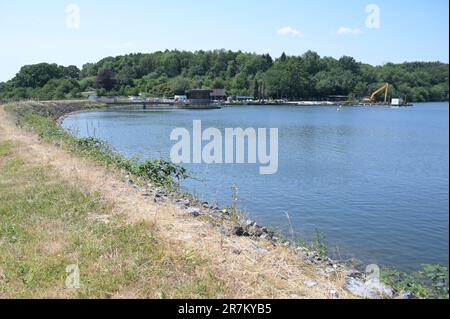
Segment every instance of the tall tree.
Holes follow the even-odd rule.
[[[114,88],[117,82],[116,78],[115,77],[115,73],[110,69],[102,69],[104,70],[100,70],[97,76],[96,81],[96,87],[100,89],[110,90]]]
[[[255,99],[260,99],[260,93],[259,89],[260,89],[258,80],[255,77],[253,87],[254,90],[253,93]]]

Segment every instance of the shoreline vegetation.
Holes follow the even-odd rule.
[[[408,102],[449,101],[449,64],[439,62],[407,62],[399,64],[387,63],[381,66],[374,66],[359,62],[348,56],[344,56],[339,59],[319,56],[316,52],[309,51],[300,56],[290,56],[283,53],[279,58],[273,58],[269,55],[221,50],[188,52],[187,51],[167,50],[146,54],[139,53],[113,57],[107,57],[95,63],[87,63],[80,69],[75,66],[63,66],[45,63],[23,66],[14,78],[4,83],[0,83],[0,100],[9,101],[28,99],[46,100],[72,99],[93,96],[140,96],[144,98],[172,98],[177,95],[184,95],[190,89],[225,89],[226,96],[250,96],[259,101],[327,101],[345,98],[349,101],[356,101],[367,97],[385,83],[390,83],[390,98],[398,98]],[[383,101],[384,93],[377,97]]]
[[[106,173],[103,179],[114,178],[116,183],[118,179],[126,195],[132,190],[137,193],[137,200],[132,208],[138,210],[150,205],[155,212],[150,219],[119,213],[111,214],[108,210],[114,211],[114,200],[110,197],[105,201],[105,192],[97,179],[93,181],[94,192],[85,192],[86,178],[83,182],[78,169],[53,165],[53,169],[68,169],[75,179],[70,186],[54,175],[39,175],[41,179],[64,184],[60,188],[85,200],[87,206],[96,205],[94,211],[99,210],[95,218],[100,220],[104,238],[111,241],[119,252],[110,251],[107,273],[113,269],[116,282],[110,283],[101,282],[102,276],[94,272],[93,281],[80,291],[68,292],[60,287],[58,292],[52,291],[42,296],[73,297],[122,297],[119,287],[130,285],[128,293],[135,297],[171,298],[178,297],[198,297],[219,298],[223,297],[308,298],[448,298],[448,270],[441,266],[425,265],[421,271],[413,274],[407,274],[384,268],[381,274],[382,282],[370,282],[370,276],[357,270],[351,265],[329,259],[327,255],[327,246],[323,237],[319,232],[312,243],[299,245],[296,239],[287,240],[268,229],[248,220],[235,204],[225,209],[221,209],[179,191],[178,181],[191,176],[189,171],[163,160],[140,161],[122,157],[107,144],[94,138],[78,139],[62,129],[58,123],[67,114],[104,108],[106,105],[81,101],[60,101],[56,102],[24,102],[2,106],[20,129],[18,134],[38,134],[39,140],[31,145],[36,148],[45,146],[47,152],[59,152],[76,163],[86,161],[85,165]],[[0,295],[11,296],[19,296],[26,291],[11,284],[21,278],[26,285],[30,276],[34,285],[51,278],[56,286],[55,275],[61,277],[61,268],[52,272],[48,269],[43,270],[35,265],[12,265],[7,263],[7,269],[0,268]],[[20,159],[23,139],[10,140],[8,132],[0,126],[0,166],[6,165],[6,185],[0,184],[2,190],[12,187],[24,187],[10,182],[26,178],[21,171],[24,161]],[[162,279],[156,281],[161,285],[169,285],[166,289],[149,291],[150,287],[142,287],[142,276],[140,263],[147,258],[154,258],[146,262],[156,266],[158,274],[163,273]],[[3,229],[0,238],[10,240],[8,255],[12,253],[11,264],[17,258],[15,248],[22,225],[9,221]],[[6,207],[0,206],[0,212],[6,212],[6,218],[15,218],[14,213],[23,208],[9,192],[4,195],[9,201]],[[52,216],[44,216],[64,224],[60,214],[72,200],[64,199],[65,206],[58,207],[58,200],[54,204]],[[172,271],[188,278],[188,287],[181,287],[173,282]],[[98,239],[94,230],[75,251],[80,251],[83,245],[89,246]],[[138,247],[151,246],[152,254],[147,257],[146,251],[131,248],[133,240],[138,240]],[[108,227],[110,218],[114,218],[113,229],[121,229],[120,234],[110,233],[103,228]],[[30,170],[41,170],[52,162],[47,157],[47,164],[34,165]],[[160,266],[166,263],[169,255],[169,279]],[[125,256],[138,264],[123,266]],[[171,247],[175,236],[184,243]],[[84,222],[80,216],[75,216],[77,227]],[[227,259],[232,269],[221,268]],[[123,235],[130,239],[126,246],[122,241]],[[46,278],[40,278],[39,270],[45,271]],[[33,289],[29,296],[41,296]],[[247,288],[236,289],[237,282]],[[47,252],[42,252],[37,258],[43,258]],[[72,236],[81,230],[76,227]],[[262,262],[261,270],[254,269]],[[160,253],[156,256],[152,253],[154,249]],[[191,248],[190,252],[186,254],[186,247]],[[195,234],[188,231],[192,226]],[[99,251],[107,247],[96,247]],[[194,238],[200,232],[201,238]],[[213,259],[220,257],[222,262]],[[200,226],[206,233],[198,230]],[[94,264],[99,261],[88,260]],[[1,139],[3,134],[8,140]],[[8,288],[13,288],[8,295]],[[5,117],[4,126],[8,124]]]

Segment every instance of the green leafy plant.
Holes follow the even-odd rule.
[[[318,230],[316,230],[315,233],[314,237],[310,245],[310,249],[316,253],[320,258],[324,258],[328,256],[328,246],[325,235],[323,234]]]
[[[191,175],[190,171],[183,167],[178,165],[176,165],[169,161],[162,159],[156,160],[148,160],[141,164],[137,164],[133,165],[131,171],[133,174],[146,179],[157,185],[165,186],[171,188],[175,188],[179,186],[179,182],[183,180],[188,179]]]
[[[394,269],[383,269],[381,275],[381,280],[392,287],[398,292],[411,292],[416,298],[439,299],[449,299],[449,281],[448,269],[441,265],[433,265],[428,264],[423,265],[419,271],[410,273],[401,272]]]
[[[425,278],[426,282],[431,286],[434,296],[439,297],[449,298],[449,276],[448,269],[441,265],[434,265],[426,264],[422,266],[421,275]]]

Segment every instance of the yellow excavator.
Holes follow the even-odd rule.
[[[364,103],[368,103],[372,104],[376,102],[376,97],[381,93],[384,91],[384,104],[388,104],[389,87],[389,83],[385,83],[384,85],[374,92],[373,93],[370,97],[365,98],[363,101]]]

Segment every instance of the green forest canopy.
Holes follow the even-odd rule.
[[[339,59],[328,57],[320,57],[317,53],[309,51],[301,56],[288,56],[284,53],[274,61],[270,55],[228,51],[224,50],[189,52],[176,50],[147,54],[132,54],[115,57],[107,57],[96,63],[86,63],[80,71],[76,66],[65,67],[46,63],[24,66],[13,79],[5,83],[0,83],[0,99],[6,100],[31,98],[40,99],[60,99],[81,97],[82,93],[95,91],[97,95],[125,96],[142,94],[146,96],[163,97],[172,97],[193,88],[225,88],[228,95],[251,95],[257,98],[284,98],[292,100],[324,99],[332,95],[344,95],[356,98],[365,97],[386,82],[391,83],[391,97],[407,97],[409,101],[449,101],[449,64],[437,62],[416,62],[397,64],[388,63],[382,66],[373,66],[355,61],[352,57],[344,56]]]

